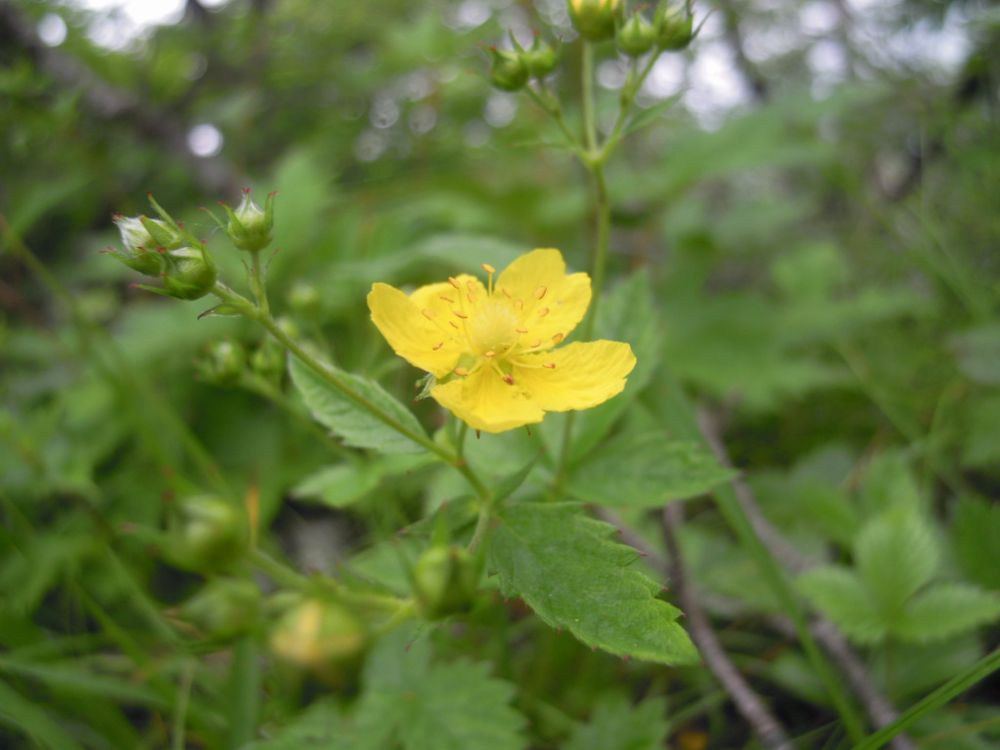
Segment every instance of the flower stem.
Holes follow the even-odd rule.
[[[583,118],[584,140],[586,147],[591,154],[595,153],[597,148],[596,122],[594,106],[593,80],[594,76],[594,56],[592,43],[584,40],[582,50],[581,73],[581,85]]]

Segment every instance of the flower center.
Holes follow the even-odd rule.
[[[504,301],[488,298],[469,320],[467,330],[469,342],[474,353],[480,356],[489,356],[503,357],[514,345],[519,337],[516,329],[519,319],[509,305]]]

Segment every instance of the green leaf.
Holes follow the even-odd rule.
[[[648,699],[635,706],[623,695],[615,693],[601,695],[594,708],[589,723],[577,725],[562,750],[660,750],[665,747],[668,727],[665,717],[666,709],[665,700],[658,698]]]
[[[314,704],[300,714],[296,719],[267,739],[257,741],[245,746],[243,750],[305,750],[312,748],[319,750],[346,750],[353,747],[349,728],[343,720],[335,703],[331,700],[323,700]]]
[[[962,461],[964,466],[986,469],[1000,467],[1000,394],[975,398],[970,398],[966,404],[962,434]]]
[[[46,750],[81,750],[83,746],[70,735],[40,707],[27,699],[4,682],[0,681],[0,724],[12,726],[33,740],[37,746]]]
[[[864,584],[852,570],[841,566],[822,566],[811,569],[800,576],[797,581],[798,588],[810,601],[852,639],[864,643],[877,643],[885,638],[887,626],[878,608],[874,605]]]
[[[903,616],[893,629],[894,634],[904,640],[921,643],[945,639],[991,622],[1000,617],[1000,595],[963,583],[945,583],[933,585],[913,598],[908,604]]]
[[[403,629],[383,639],[369,659],[365,676],[365,691],[360,701],[356,717],[354,750],[382,750],[399,746],[404,750],[520,750],[527,746],[522,734],[524,720],[510,705],[515,689],[506,682],[490,677],[488,665],[461,661],[449,664],[431,664],[430,645],[425,638],[412,641],[411,629]]]
[[[940,553],[937,542],[930,527],[916,512],[893,511],[871,521],[862,528],[855,545],[855,566],[866,587],[870,591],[874,604],[879,607],[889,621],[894,621],[900,614],[907,600],[932,578],[938,566]]]
[[[1000,384],[1000,322],[993,322],[963,332],[952,337],[950,343],[962,372],[975,382],[990,385]]]
[[[499,577],[500,589],[508,596],[520,596],[550,627],[565,628],[586,644],[618,655],[667,664],[689,664],[698,661],[697,653],[683,628],[675,622],[681,613],[677,608],[657,598],[661,587],[634,566],[638,552],[609,538],[615,533],[614,527],[582,515],[578,505],[569,503],[548,504],[528,503],[509,507],[501,515],[490,545],[490,560]]]
[[[433,462],[433,457],[428,454],[418,455],[399,455],[378,457],[372,460],[362,460],[354,462],[347,462],[325,467],[307,476],[292,489],[291,494],[302,499],[313,500],[332,507],[347,507],[362,499],[378,487],[385,478],[416,470]]]
[[[708,450],[695,443],[669,440],[663,432],[655,431],[622,436],[610,442],[606,448],[580,464],[573,472],[569,484],[569,492],[577,499],[614,507],[646,508],[657,507],[669,501],[697,496],[731,479],[737,473],[720,465]]]
[[[952,532],[952,546],[956,557],[965,574],[976,583],[991,589],[1000,590],[1000,505],[990,504],[968,497],[960,499],[953,523]]]
[[[289,357],[289,372],[306,405],[318,421],[343,438],[346,444],[354,447],[375,449],[385,453],[421,453],[425,448],[364,408],[359,402],[346,396],[297,359]],[[351,388],[366,402],[376,407],[397,426],[415,436],[426,437],[426,434],[414,415],[375,381],[345,372],[330,365],[325,365],[331,374]]]

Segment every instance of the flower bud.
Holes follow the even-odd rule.
[[[520,54],[514,51],[491,48],[492,64],[490,73],[492,85],[504,91],[517,91],[524,87],[528,80],[528,69]]]
[[[623,6],[621,0],[569,0],[568,6],[571,19],[577,30],[584,39],[595,42],[610,39],[614,36],[616,21],[620,18]]]
[[[221,571],[229,568],[244,555],[248,541],[248,531],[245,518],[238,508],[223,499],[213,496],[195,496],[181,500],[169,531],[169,538],[165,552],[172,563],[184,569],[202,573]]]
[[[658,10],[655,23],[658,45],[662,50],[677,51],[682,50],[689,46],[694,37],[693,17],[686,9],[676,8],[671,8],[666,3]]]
[[[236,342],[228,341],[219,341],[212,344],[198,364],[198,370],[204,380],[219,385],[231,385],[238,382],[247,365],[246,353],[242,345]]]
[[[113,250],[106,251],[130,268],[148,276],[160,276],[166,268],[166,261],[162,254],[156,250],[157,245],[141,219],[146,217],[127,217],[120,215],[116,215],[113,220],[120,232],[122,243],[126,249],[124,253]]]
[[[357,667],[369,641],[369,634],[364,622],[342,604],[332,600],[313,597],[298,601],[282,615],[272,630],[269,642],[272,652],[281,660],[291,665],[309,670],[332,684],[342,684]]]
[[[272,240],[273,218],[273,208],[274,192],[268,195],[265,202],[265,208],[261,209],[250,197],[250,190],[245,188],[240,205],[234,210],[224,204],[223,207],[229,218],[226,230],[231,240],[237,248],[250,252],[258,252],[268,246]]]
[[[321,307],[321,300],[319,292],[316,286],[306,282],[300,281],[295,283],[288,295],[288,304],[296,313],[309,318],[316,317],[320,311]]]
[[[270,338],[263,341],[259,347],[252,354],[250,360],[251,369],[258,375],[269,381],[277,383],[281,381],[286,367],[286,358],[283,348]]]
[[[431,546],[418,560],[413,570],[413,587],[415,596],[421,612],[426,619],[435,620],[454,614],[468,611],[474,603],[479,584],[480,568],[477,559],[464,548],[456,546]]]
[[[183,234],[163,220],[140,216],[139,220],[151,239],[154,247],[169,250],[174,250],[184,246],[186,240]]]
[[[616,31],[616,43],[619,50],[630,57],[639,57],[649,51],[657,41],[656,28],[640,13],[635,13]]]
[[[204,248],[181,247],[166,254],[167,266],[163,274],[163,294],[185,300],[193,300],[201,298],[210,292],[214,286],[217,278],[217,269]]]
[[[559,52],[536,35],[532,47],[521,51],[521,58],[531,78],[541,79],[553,72],[559,63]]]
[[[183,619],[200,630],[208,639],[218,642],[229,641],[252,631],[258,619],[261,601],[260,591],[252,581],[237,579],[216,579],[208,583],[196,594],[180,607],[180,614]]]

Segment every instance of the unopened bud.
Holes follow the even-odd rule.
[[[554,71],[559,61],[559,52],[536,35],[531,47],[519,52],[530,78],[542,79]]]
[[[675,51],[682,50],[689,46],[694,37],[693,17],[686,9],[678,8],[672,8],[665,4],[658,10],[655,23],[657,38],[657,44],[662,50]]]
[[[520,54],[514,51],[491,48],[490,52],[492,59],[490,75],[492,84],[499,89],[506,91],[517,91],[525,86],[529,77],[528,69]]]
[[[258,375],[269,381],[277,383],[281,381],[285,371],[286,359],[283,348],[274,341],[269,338],[264,340],[251,356],[250,361],[251,369]]]
[[[630,57],[639,57],[649,51],[657,41],[656,28],[640,13],[635,13],[619,28],[616,34],[616,43],[619,50]]]
[[[270,639],[271,650],[280,659],[294,666],[307,669],[333,684],[342,684],[356,668],[368,644],[369,634],[364,622],[339,602],[314,597],[301,600],[284,613],[273,628]]]
[[[194,300],[203,297],[212,290],[217,279],[217,269],[204,248],[183,247],[165,254],[167,266],[163,273],[163,286],[162,293],[182,300]]]
[[[186,498],[179,503],[176,516],[171,525],[166,553],[172,563],[184,569],[202,573],[226,570],[243,557],[248,541],[248,531],[245,517],[236,506],[221,498],[206,495]]]
[[[568,6],[571,19],[575,27],[582,37],[590,41],[600,41],[611,39],[615,33],[616,21],[620,18],[623,6],[621,0],[569,0]]]
[[[428,619],[435,620],[449,615],[468,611],[474,602],[479,583],[480,569],[477,559],[464,548],[456,546],[431,546],[418,560],[413,570],[413,581],[414,593],[422,614]]]
[[[236,383],[244,372],[247,365],[247,358],[246,353],[242,345],[236,342],[228,341],[220,341],[212,344],[198,363],[198,370],[204,380],[219,385],[230,385]]]
[[[210,640],[220,642],[232,640],[253,630],[258,618],[261,600],[259,589],[252,581],[237,579],[217,579],[209,582],[196,594],[184,603],[180,609],[181,617],[199,630]]]
[[[306,282],[299,281],[294,285],[289,293],[288,299],[288,303],[295,312],[306,317],[314,317],[319,313],[321,305],[320,295],[318,289],[313,285]]]
[[[130,268],[148,276],[160,276],[166,268],[166,262],[161,253],[157,251],[155,242],[143,223],[140,217],[127,217],[119,215],[114,218],[114,222],[120,232],[122,243],[125,249],[124,253],[109,249],[108,253]]]
[[[266,197],[264,210],[260,208],[250,197],[250,189],[245,189],[240,205],[234,210],[227,206],[223,207],[229,219],[226,229],[230,238],[237,248],[250,252],[258,252],[268,246],[272,240],[274,192]]]

